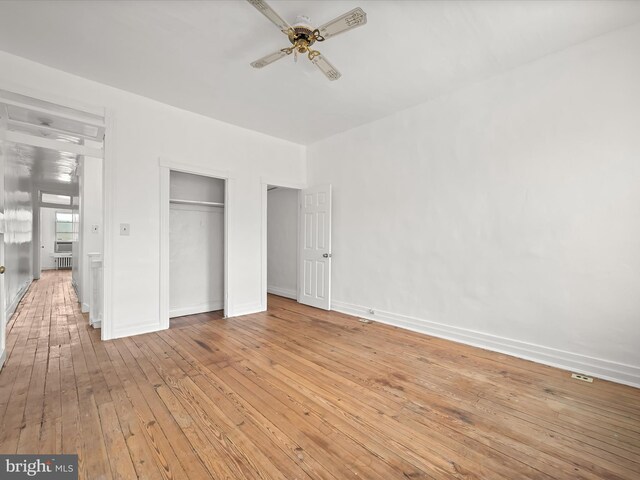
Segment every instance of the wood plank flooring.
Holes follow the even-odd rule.
[[[269,297],[269,312],[225,320],[215,313],[175,319],[168,331],[103,342],[80,312],[67,272],[47,272],[31,287],[9,325],[8,358],[0,376],[0,453],[78,453],[82,479],[364,479],[640,479],[640,390],[598,380],[591,384],[571,380],[567,372],[503,355],[378,324],[362,324],[350,316],[308,308],[282,298]]]

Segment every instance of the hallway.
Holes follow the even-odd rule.
[[[597,380],[592,385],[570,380],[566,372],[510,357],[374,323],[364,324],[349,316],[312,309],[278,297],[270,297],[269,312],[224,320],[217,313],[178,318],[167,331],[103,342],[81,313],[67,271],[48,271],[32,285],[9,326],[7,362],[0,375],[0,453],[79,453],[80,479],[120,478],[177,479],[225,478],[304,479],[486,478],[491,479],[634,479],[640,472],[640,396],[637,389]]]

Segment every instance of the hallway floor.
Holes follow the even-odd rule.
[[[220,479],[348,479],[378,480],[432,478],[510,479],[640,479],[640,390],[596,379],[592,385],[570,379],[565,371],[375,323],[363,324],[353,317],[309,308],[282,298],[270,296],[268,312],[223,320],[218,313],[178,318],[169,330],[104,342],[80,312],[70,280],[70,272],[50,271],[32,285],[9,324],[8,359],[0,375],[0,453],[78,453],[81,479]]]

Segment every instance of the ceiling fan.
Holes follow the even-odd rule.
[[[311,26],[309,17],[301,15],[296,18],[296,22],[291,26],[263,0],[246,0],[280,29],[287,36],[292,46],[278,50],[251,63],[254,68],[262,68],[293,53],[296,60],[298,54],[307,54],[309,60],[321,70],[330,81],[337,80],[342,75],[319,51],[309,48],[316,42],[320,42],[357,27],[366,24],[366,13],[358,7],[330,21],[315,29]]]

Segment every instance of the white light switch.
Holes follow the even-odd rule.
[[[120,226],[120,235],[123,236],[129,236],[130,234],[130,225],[128,224],[121,223]]]
[[[92,233],[98,233],[99,229],[99,226],[97,225],[92,225],[91,228]]]

